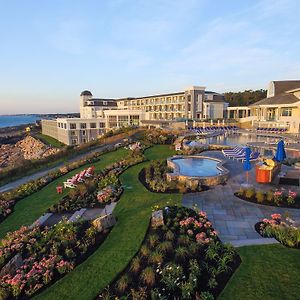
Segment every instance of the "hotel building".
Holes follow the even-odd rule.
[[[291,80],[287,81],[271,81],[268,86],[267,91],[267,97],[249,106],[237,107],[227,107],[227,118],[235,119],[243,126],[246,128],[255,128],[259,127],[270,128],[286,128],[288,133],[300,133],[300,80]]]
[[[194,86],[180,92],[132,98],[110,99],[105,99],[93,98],[91,91],[83,91],[80,96],[80,118],[61,118],[54,120],[42,120],[42,133],[51,136],[68,145],[78,145],[95,139],[107,131],[117,128],[134,125],[139,126],[170,126],[172,123],[189,119],[197,120],[218,119],[223,119],[228,105],[224,100],[224,96],[217,93],[205,90],[205,87]]]

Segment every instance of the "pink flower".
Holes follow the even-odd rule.
[[[281,220],[281,214],[272,214],[271,217],[273,220]]]

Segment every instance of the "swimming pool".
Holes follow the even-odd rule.
[[[217,175],[221,173],[220,169],[218,167],[219,161],[214,160],[206,158],[187,157],[185,158],[181,158],[173,159],[173,161],[178,167],[178,171],[180,175],[191,176],[213,176]]]
[[[215,137],[205,138],[197,140],[199,143],[204,144],[216,144],[220,145],[237,146],[243,146],[247,144],[247,143],[256,142],[277,143],[280,139],[280,137],[276,137],[276,136],[272,137],[260,136],[260,135],[244,133],[235,133],[237,134],[232,134],[217,136]]]

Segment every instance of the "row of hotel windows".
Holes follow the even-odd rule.
[[[70,129],[87,129],[87,123],[80,123],[78,127],[80,128],[77,128],[77,125],[79,124],[74,123],[70,123]],[[67,124],[65,123],[58,123],[58,127],[60,128],[67,129]],[[89,123],[89,128],[93,129],[97,128],[97,123],[93,122],[94,123]],[[105,128],[105,124],[104,122],[100,122],[99,124],[99,128]]]
[[[142,100],[134,100],[124,101],[124,106],[133,105],[144,105],[156,103],[161,102],[172,103],[170,102],[181,100],[181,101],[184,100],[184,96],[175,96],[171,97],[153,98]]]

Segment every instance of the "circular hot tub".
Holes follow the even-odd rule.
[[[203,156],[195,155],[188,155],[186,156],[176,156],[172,157],[167,160],[168,167],[172,168],[172,173],[167,173],[168,180],[175,180],[187,182],[188,186],[192,182],[194,185],[196,180],[199,185],[204,185],[209,186],[221,184],[225,183],[228,177],[229,171],[223,167],[223,161],[213,158]]]

